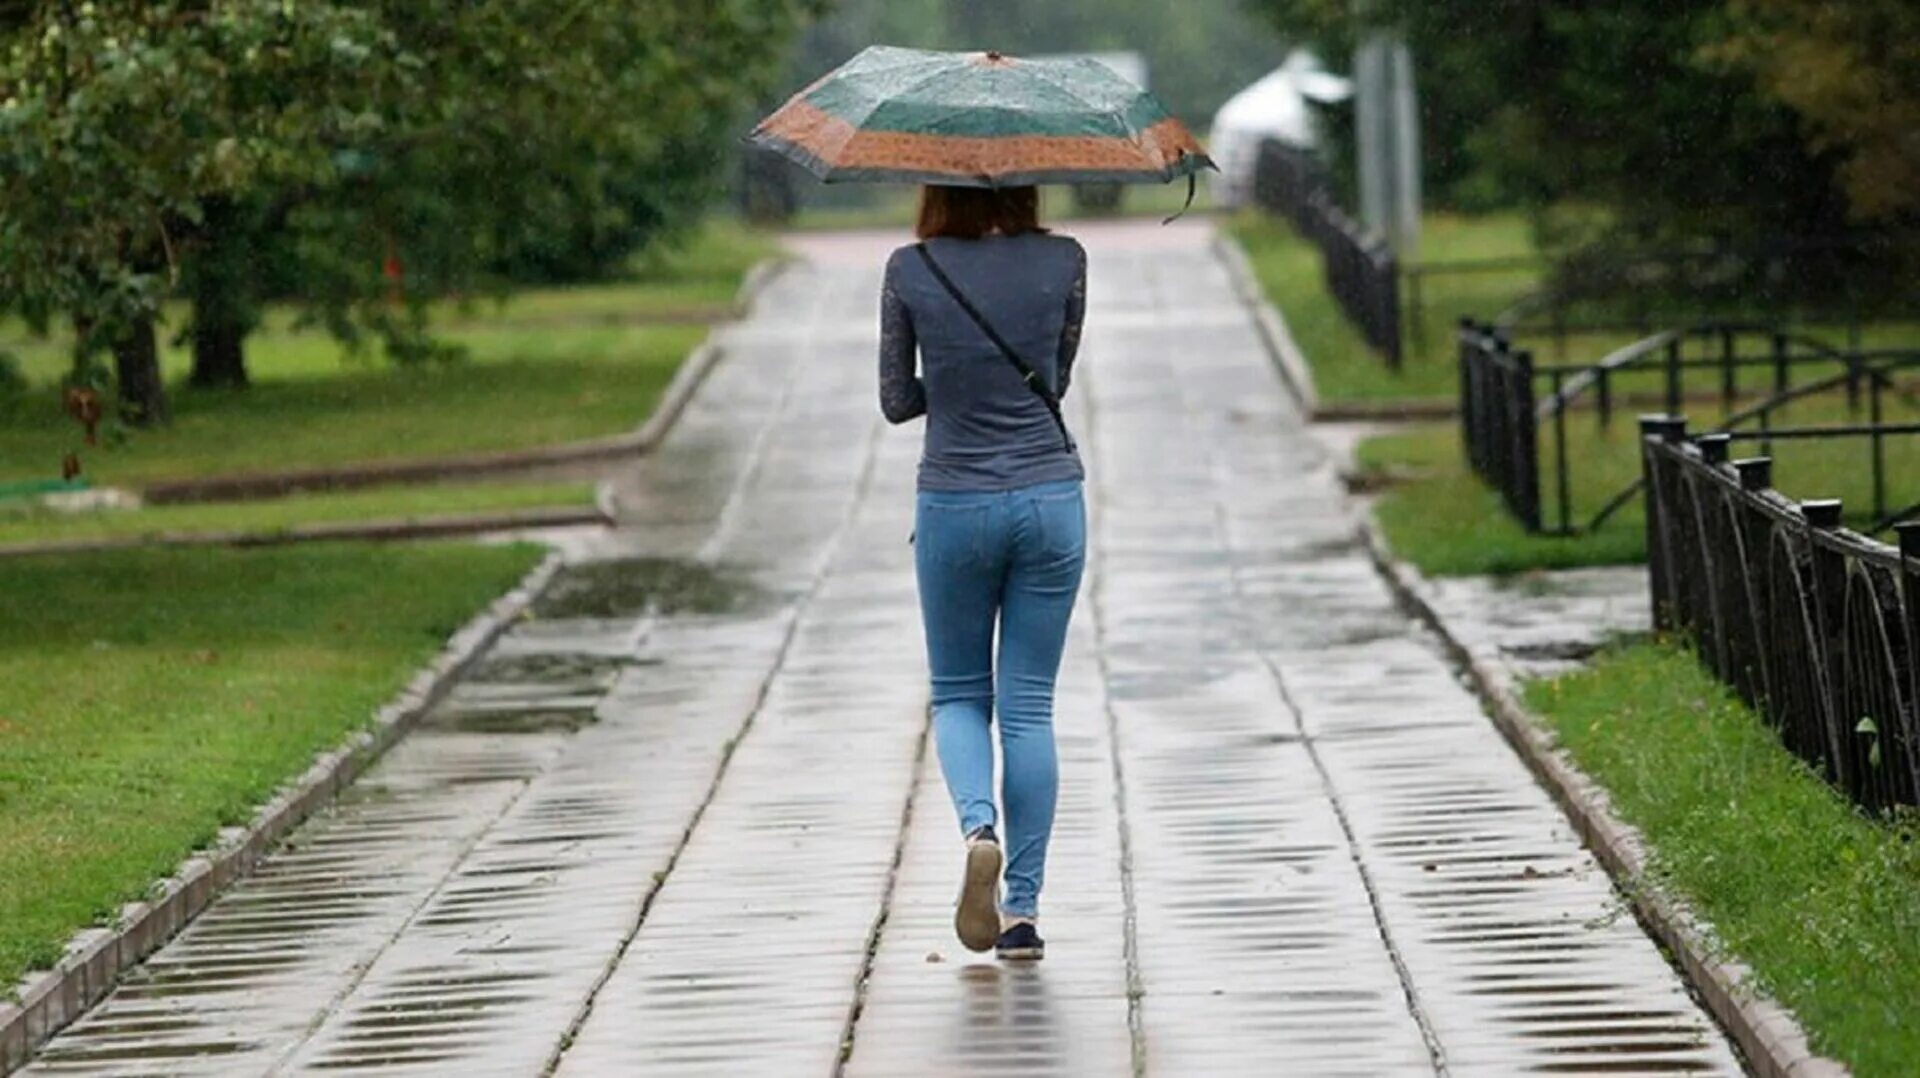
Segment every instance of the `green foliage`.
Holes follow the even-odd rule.
[[[1920,1054],[1920,1022],[1914,1022],[1914,1001],[1920,998],[1920,837],[1913,818],[1884,822],[1865,818],[1783,748],[1772,731],[1676,642],[1626,644],[1603,652],[1592,669],[1528,686],[1524,695],[1580,766],[1608,790],[1614,809],[1650,841],[1654,876],[1710,924],[1717,944],[1752,968],[1762,988],[1788,1007],[1806,1027],[1816,1050],[1845,1062],[1862,1078],[1910,1075]]]
[[[368,126],[364,103],[384,90],[376,61],[388,42],[364,13],[332,5],[230,0],[212,5],[166,0],[148,4],[42,3],[18,7],[0,51],[0,299],[43,322],[57,313],[89,328],[100,339],[113,339],[128,323],[154,315],[206,198],[262,186],[307,183],[327,170],[328,142]]]
[[[1862,220],[1920,222],[1920,121],[1920,7],[1907,0],[1853,0],[1847,4],[1822,0],[1732,0],[1728,5],[1729,35],[1701,50],[1704,60],[1751,73],[1766,96],[1784,103],[1803,118],[1812,150],[1840,158],[1839,175],[1854,215]]]
[[[487,291],[506,278],[607,273],[659,232],[693,222],[721,160],[734,111],[769,81],[777,53],[819,0],[732,0],[703,4],[642,0],[553,5],[542,0],[479,0],[449,7],[402,0],[160,0],[154,3],[27,3],[8,6],[0,24],[0,300],[44,324],[59,318],[86,328],[79,354],[155,313],[182,274],[196,305],[187,332],[203,352],[237,355],[269,285],[290,288],[330,330],[351,343],[375,335],[397,359],[445,355],[425,334],[425,304],[438,295]],[[241,381],[231,370],[205,380]]]
[[[1638,0],[1600,5],[1574,0],[1386,0],[1369,5],[1364,23],[1353,5],[1319,0],[1251,0],[1284,32],[1314,36],[1336,57],[1370,24],[1400,26],[1412,47],[1424,99],[1425,143],[1438,189],[1465,199],[1512,197],[1540,205],[1571,199],[1600,203],[1612,211],[1608,226],[1643,241],[1699,236],[1741,238],[1829,235],[1845,228],[1847,204],[1836,183],[1834,157],[1809,150],[1805,131],[1792,111],[1755,89],[1752,78],[1702,57],[1729,33],[1727,0]]]

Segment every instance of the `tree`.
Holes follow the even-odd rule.
[[[425,302],[436,295],[488,286],[503,270],[547,260],[573,273],[605,272],[660,230],[698,214],[734,109],[769,76],[770,62],[821,0],[720,0],[691,6],[667,0],[476,0],[451,7],[397,0],[164,0],[140,3],[0,0],[0,298],[43,325],[60,316],[80,327],[77,362],[114,347],[130,416],[165,415],[152,331],[166,293],[185,287],[196,385],[246,385],[244,343],[274,285],[295,290],[312,316],[351,344],[377,335],[399,359],[447,354],[425,335]]]
[[[1834,182],[1834,159],[1807,149],[1803,128],[1790,110],[1756,92],[1748,77],[1702,59],[1702,48],[1725,34],[1724,0],[1630,0],[1600,5],[1571,0],[1379,0],[1357,16],[1350,5],[1330,0],[1253,0],[1279,27],[1326,41],[1337,56],[1370,25],[1391,25],[1407,34],[1423,89],[1423,136],[1441,183],[1464,182],[1539,205],[1574,198],[1607,205],[1622,233],[1641,237],[1826,235],[1845,228],[1846,204]]]
[[[1727,9],[1732,30],[1725,40],[1702,49],[1706,61],[1751,74],[1762,92],[1792,109],[1804,120],[1812,150],[1839,157],[1838,175],[1857,221],[1920,223],[1920,87],[1920,7],[1907,0],[1855,0],[1845,4],[1821,0],[1733,0]]]
[[[76,326],[76,376],[103,347],[115,352],[123,418],[136,423],[165,420],[166,406],[153,333],[161,300],[177,280],[181,259],[203,226],[205,205],[260,187],[312,181],[326,172],[325,130],[343,117],[336,99],[292,100],[293,87],[315,83],[365,88],[363,65],[379,46],[379,30],[357,12],[322,4],[285,4],[271,0],[163,1],[134,4],[13,3],[0,12],[6,50],[0,62],[0,293],[38,325],[63,315]]]

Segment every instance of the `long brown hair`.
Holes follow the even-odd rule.
[[[976,240],[992,232],[1008,235],[1045,231],[1038,222],[1039,200],[1038,188],[1032,185],[994,188],[927,185],[922,188],[915,233],[922,240],[940,236]]]

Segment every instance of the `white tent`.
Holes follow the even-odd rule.
[[[1339,103],[1352,95],[1352,84],[1348,79],[1325,72],[1315,54],[1303,49],[1292,52],[1279,68],[1234,95],[1215,113],[1207,148],[1221,171],[1210,178],[1213,200],[1216,206],[1232,207],[1244,204],[1251,198],[1254,168],[1260,141],[1272,138],[1310,149],[1318,144],[1318,132],[1310,103]]]

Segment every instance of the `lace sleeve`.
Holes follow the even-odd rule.
[[[1081,339],[1085,313],[1087,278],[1087,263],[1085,249],[1076,244],[1077,262],[1075,277],[1066,301],[1066,315],[1057,358],[1058,395],[1064,398],[1070,383],[1071,373]]]
[[[908,308],[893,288],[891,265],[881,294],[879,358],[879,394],[882,413],[889,422],[899,424],[924,414],[926,410],[925,386],[915,372],[917,343]]]

